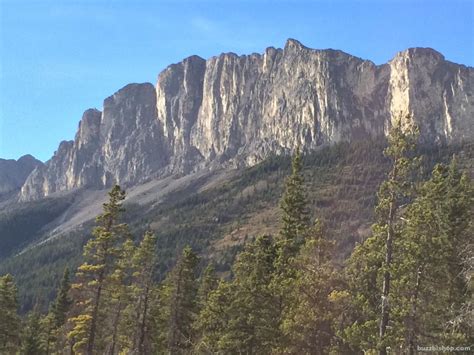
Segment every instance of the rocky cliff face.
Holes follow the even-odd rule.
[[[398,53],[391,62],[379,66],[337,50],[312,50],[293,40],[288,40],[284,49],[268,48],[265,53],[240,56],[230,53],[205,60],[194,55],[177,64],[171,65],[160,74],[156,88],[149,84],[130,84],[105,100],[103,111],[89,110],[85,112],[74,141],[61,143],[52,159],[32,172],[22,188],[21,200],[40,198],[53,192],[87,186],[104,187],[116,182],[125,185],[136,184],[157,176],[172,173],[186,173],[200,169],[205,166],[250,165],[257,163],[272,153],[290,152],[299,146],[312,150],[320,145],[383,135],[400,112],[413,114],[421,129],[423,139],[428,142],[456,142],[474,139],[474,69],[445,61],[443,56],[434,50],[417,48]]]
[[[30,173],[37,167],[41,166],[43,163],[30,155],[25,155],[17,160],[9,159],[11,160],[0,159],[0,196],[10,193],[21,188]]]

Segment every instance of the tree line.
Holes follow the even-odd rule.
[[[336,257],[337,236],[329,234],[322,220],[315,218],[308,207],[302,169],[302,154],[298,151],[293,158],[291,175],[287,178],[281,202],[281,227],[278,235],[257,237],[246,245],[233,264],[230,278],[219,277],[211,264],[201,268],[202,260],[189,246],[183,249],[175,265],[162,282],[156,282],[155,267],[159,242],[151,232],[146,232],[140,240],[135,240],[126,224],[121,223],[125,193],[118,185],[113,187],[83,252],[83,262],[73,274],[67,268],[47,315],[35,309],[22,319],[18,314],[17,290],[12,275],[0,276],[0,354],[340,354],[415,354],[419,346],[438,345],[459,346],[472,344],[474,331],[472,298],[473,246],[472,240],[473,184],[459,168],[455,156],[448,165],[437,164],[427,178],[421,178],[421,157],[417,155],[418,129],[414,126],[402,126],[401,121],[392,128],[384,154],[391,163],[391,168],[377,195],[376,218],[371,235],[356,246],[348,259],[342,262]]]

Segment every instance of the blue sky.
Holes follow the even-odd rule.
[[[91,106],[101,109],[103,99],[130,82],[156,82],[158,73],[169,64],[177,62],[190,55],[196,54],[206,58],[224,52],[243,54],[262,52],[268,46],[283,47],[287,38],[295,38],[311,48],[336,48],[380,64],[392,58],[396,52],[413,46],[432,47],[443,53],[448,60],[474,66],[474,0],[407,0],[259,1],[197,1],[150,1],[24,0],[0,0],[0,158],[17,158],[29,152],[43,161],[50,158],[61,140],[73,138],[83,111]]]

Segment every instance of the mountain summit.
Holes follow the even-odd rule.
[[[420,128],[423,141],[431,143],[468,141],[474,139],[474,69],[446,61],[442,54],[427,48],[412,48],[399,53],[386,64],[378,65],[337,50],[313,50],[290,38],[283,49],[267,48],[263,54],[239,55],[228,53],[205,60],[195,55],[168,67],[159,75],[157,84],[129,84],[105,100],[102,111],[91,109],[85,111],[74,140],[61,142],[52,159],[34,169],[21,188],[20,199],[24,201],[41,198],[57,192],[83,187],[103,188],[115,183],[131,186],[158,177],[176,173],[184,174],[205,168],[254,165],[271,154],[290,152],[299,146],[309,150],[331,143],[364,139],[384,135],[393,120],[402,113],[412,113]]]

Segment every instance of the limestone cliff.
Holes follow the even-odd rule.
[[[33,171],[22,188],[21,199],[26,200],[42,197],[53,192],[88,186],[105,187],[115,182],[125,185],[136,184],[164,174],[191,172],[205,167],[251,165],[260,161],[272,153],[290,152],[298,146],[313,149],[320,145],[383,135],[400,112],[413,114],[420,126],[423,139],[427,142],[459,142],[474,139],[474,69],[446,61],[441,54],[431,49],[415,48],[398,53],[388,64],[378,65],[336,50],[313,50],[290,38],[283,49],[267,48],[264,53],[239,56],[230,52],[207,60],[193,56],[170,66],[159,75],[156,88],[149,84],[130,84],[105,100],[103,111],[89,110],[85,112],[74,142],[63,142],[51,160]]]

